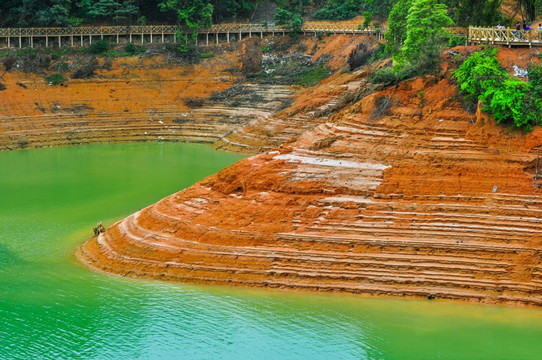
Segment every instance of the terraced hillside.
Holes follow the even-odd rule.
[[[99,236],[89,240],[77,252],[79,259],[93,268],[126,276],[182,281],[389,295],[542,305],[542,199],[541,180],[534,175],[538,153],[542,150],[542,128],[526,135],[498,127],[480,111],[475,114],[466,113],[456,100],[454,87],[445,79],[435,84],[431,78],[419,78],[371,94],[292,142],[235,164],[185,190],[170,196],[116,223]]]

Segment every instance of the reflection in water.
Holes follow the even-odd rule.
[[[316,359],[538,359],[542,351],[542,310],[467,305],[439,302],[365,298],[356,296],[205,287],[124,279],[90,271],[75,261],[72,254],[76,246],[91,233],[92,225],[101,220],[110,223],[143,207],[218,170],[240,157],[216,152],[206,147],[182,144],[130,144],[35,150],[26,152],[0,153],[0,169],[10,169],[0,173],[0,359]]]

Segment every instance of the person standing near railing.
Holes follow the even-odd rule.
[[[515,38],[520,39],[521,37],[520,31],[522,26],[520,21],[517,21],[515,26],[516,30],[512,32]]]

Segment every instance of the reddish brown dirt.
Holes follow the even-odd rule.
[[[471,114],[464,111],[448,79],[417,78],[371,94],[280,148],[246,159],[113,225],[103,234],[86,242],[76,253],[80,260],[94,268],[126,276],[181,281],[348,292],[378,295],[421,296],[471,301],[542,305],[542,191],[533,177],[537,154],[542,151],[542,128],[526,134],[497,126],[481,111]]]
[[[180,126],[179,119],[189,110],[183,100],[187,98],[208,97],[212,91],[221,91],[231,86],[237,79],[225,69],[238,61],[234,58],[223,64],[211,60],[200,65],[180,67],[176,66],[168,67],[164,66],[165,61],[160,55],[142,60],[135,58],[122,58],[115,61],[110,71],[101,71],[97,77],[86,80],[69,80],[65,86],[49,86],[42,76],[21,73],[5,74],[7,90],[0,92],[0,101],[3,105],[0,110],[0,150],[79,143],[156,140],[160,138],[198,141],[198,136],[192,136]],[[201,132],[199,139],[209,136],[216,140],[216,134]]]

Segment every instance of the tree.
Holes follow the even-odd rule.
[[[412,66],[424,64],[428,66],[433,66],[438,60],[439,55],[442,48],[449,38],[449,34],[446,28],[453,25],[453,21],[448,17],[446,5],[438,3],[438,0],[413,0],[412,5],[408,12],[406,25],[407,35],[400,53],[394,58],[399,66],[408,65]]]
[[[183,30],[178,31],[176,37],[187,42],[188,42],[188,38],[185,34],[185,32],[191,34],[192,39],[196,39],[199,29],[209,27],[212,25],[213,5],[203,0],[193,0],[189,1],[177,0],[166,0],[158,4],[161,11],[166,12],[173,12],[176,14],[178,24]],[[188,47],[181,44],[179,49],[184,52],[188,51]]]
[[[362,2],[358,0],[328,0],[328,1],[325,7],[315,12],[313,16],[317,19],[324,19],[341,20],[350,19],[360,14]]]
[[[381,20],[386,19],[389,15],[393,7],[397,2],[397,0],[365,0],[365,6],[366,10],[371,12],[377,17]]]
[[[386,43],[385,47],[388,54],[394,55],[398,54],[406,38],[407,28],[407,18],[408,12],[412,5],[412,0],[399,0],[394,6],[389,14],[388,23],[388,30],[385,34]]]
[[[45,3],[38,7],[40,9],[35,12],[35,16],[33,20],[40,26],[65,26],[69,24],[69,3],[64,0],[52,0]]]
[[[214,12],[213,13],[213,19],[218,22],[228,19],[242,17],[249,17],[251,13],[255,10],[256,6],[257,0],[212,0],[211,2],[213,5]]]
[[[274,17],[277,25],[283,25],[287,29],[292,31],[292,36],[296,37],[298,33],[302,31],[303,21],[302,16],[298,13],[293,13],[285,9],[278,8],[276,13]]]
[[[447,0],[445,2],[449,9],[449,12],[457,24],[465,26],[473,25],[478,26],[492,26],[505,20],[500,12],[502,0]]]
[[[69,18],[70,0],[2,0],[0,3],[0,26],[15,26],[19,27],[42,26],[64,26],[69,24]]]
[[[534,21],[536,18],[536,8],[540,1],[538,0],[518,0],[518,5],[520,9],[523,18],[527,20],[528,21]]]

